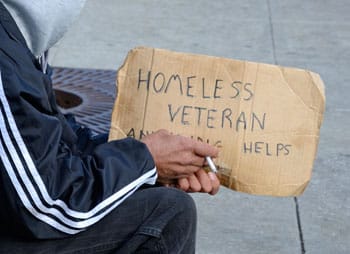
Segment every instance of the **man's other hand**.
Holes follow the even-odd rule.
[[[175,179],[178,187],[186,191],[197,192],[204,192],[214,194],[217,192],[220,184],[215,174],[211,173],[212,172],[207,173],[203,170],[203,166],[206,165],[205,157],[209,156],[214,158],[218,156],[218,150],[217,148],[206,143],[194,140],[190,138],[178,135],[173,135],[165,130],[161,130],[146,136],[142,140],[147,146],[154,159],[157,169],[159,182],[164,184],[173,183]]]
[[[195,173],[186,178],[180,178],[175,186],[178,188],[183,190],[187,192],[199,192],[208,193],[212,195],[215,195],[218,191],[220,186],[220,182],[215,173],[211,172],[207,173],[205,170],[201,169]]]

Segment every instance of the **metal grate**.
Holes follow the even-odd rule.
[[[54,89],[62,92],[56,94],[58,101],[65,101],[67,105],[73,105],[73,107],[69,107],[61,108],[63,113],[71,113],[76,116],[77,122],[88,127],[95,133],[104,133],[109,132],[111,115],[116,93],[116,71],[107,70],[63,68],[55,67],[53,70],[52,80]],[[77,96],[80,97],[79,103],[68,101]],[[68,93],[74,94],[71,96],[65,96],[65,98],[58,98],[63,96]]]

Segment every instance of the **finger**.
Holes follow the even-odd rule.
[[[174,165],[173,170],[178,173],[176,177],[177,178],[183,177],[187,177],[193,174],[202,168],[202,164],[201,166],[187,165]]]
[[[216,157],[218,156],[218,152],[219,152],[218,148],[215,147],[206,143],[198,141],[195,141],[194,148],[194,153],[200,156],[205,157],[205,156]]]
[[[219,191],[220,183],[220,182],[216,174],[212,172],[209,172],[208,175],[211,181],[212,189],[212,191],[208,194],[214,195]]]
[[[210,193],[213,189],[212,182],[207,172],[202,169],[196,172],[196,174],[197,178],[201,185],[201,191],[206,193]]]
[[[189,182],[187,178],[180,178],[179,180],[178,178],[178,183],[177,188],[178,188],[186,192],[189,190],[190,186]]]
[[[189,165],[195,166],[199,168],[197,170],[203,166],[205,162],[205,158],[202,157],[197,155],[192,152],[187,152],[185,156],[183,156],[181,161],[180,164],[184,166]]]
[[[171,168],[157,168],[158,175],[158,179],[167,180],[183,178],[186,178],[200,169],[201,167],[189,165],[184,165],[174,164],[176,165],[172,165]]]
[[[196,175],[192,174],[194,175],[190,175],[188,178],[189,183],[190,187],[189,186],[189,191],[194,192],[200,192],[202,188],[202,187],[196,176]]]

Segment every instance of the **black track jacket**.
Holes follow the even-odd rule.
[[[154,184],[157,177],[156,169],[151,155],[144,144],[131,138],[95,145],[92,138],[82,146],[79,140],[87,137],[80,137],[67,121],[57,107],[50,77],[42,72],[38,62],[27,47],[24,39],[10,15],[0,1],[0,156],[0,232],[11,234],[18,234],[42,239],[59,238],[80,232],[97,222],[115,208],[143,184]]]

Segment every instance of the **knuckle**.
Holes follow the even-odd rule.
[[[197,186],[192,186],[191,189],[193,192],[200,192],[201,190],[202,189]]]
[[[190,187],[188,181],[186,179],[182,179],[182,181],[180,178],[178,185],[179,183],[179,188],[184,191],[188,191],[189,187]]]
[[[191,189],[195,192],[197,192],[201,191],[202,187],[200,184],[196,183],[194,183],[193,185],[192,183]]]
[[[191,165],[192,163],[192,159],[193,161],[192,155],[189,153],[184,153],[182,157],[182,159],[181,164],[185,166],[186,165]]]
[[[207,193],[211,193],[209,192],[213,191],[213,186],[212,186],[209,184],[205,184],[202,186],[203,192]]]
[[[189,189],[190,188],[186,185],[182,185],[181,187],[180,185],[180,189],[183,191],[187,192]]]
[[[181,136],[179,141],[181,145],[184,148],[182,149],[188,150],[192,150],[193,145],[192,145],[191,141],[192,140],[186,137]]]

